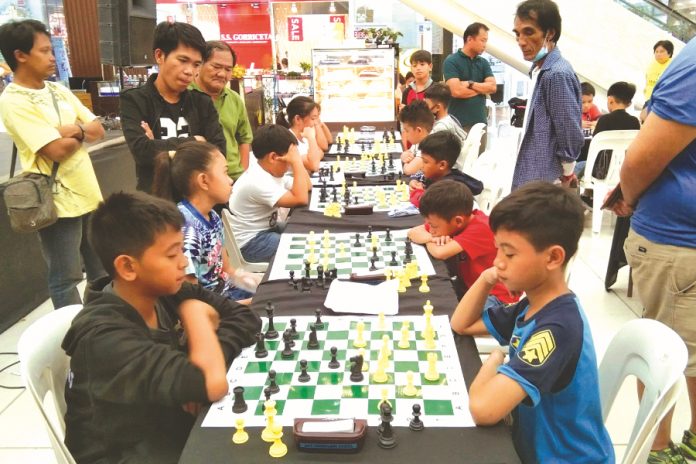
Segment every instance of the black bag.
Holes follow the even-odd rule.
[[[527,100],[516,97],[512,97],[507,103],[514,112],[511,116],[510,124],[514,127],[522,128],[523,127],[525,112],[526,110]]]
[[[17,156],[17,147],[13,144],[12,163],[10,175],[11,179],[5,184],[3,196],[10,219],[10,224],[13,230],[20,233],[32,233],[55,223],[58,218],[52,192],[59,163],[53,163],[52,176],[36,173],[25,173],[16,177],[12,177]]]

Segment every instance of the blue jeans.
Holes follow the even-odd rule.
[[[83,261],[86,272],[88,282],[95,280],[106,275],[102,265],[87,239],[87,227],[89,214],[78,217],[70,218],[59,218],[55,224],[40,230],[39,234],[43,255],[48,267],[48,275],[49,295],[55,309],[74,304],[81,304],[82,300],[76,287],[83,280]]]
[[[242,255],[247,262],[269,262],[277,251],[280,239],[280,234],[284,228],[284,224],[279,224],[268,230],[260,232],[245,244],[240,250]]]

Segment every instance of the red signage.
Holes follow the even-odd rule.
[[[303,41],[302,17],[296,16],[288,17],[288,41]]]
[[[342,23],[345,27],[346,20],[345,15],[331,15],[329,18],[330,22],[333,23]]]
[[[272,68],[273,64],[271,40],[270,18],[265,9],[257,10],[256,14],[244,14],[249,12],[237,5],[229,5],[225,7],[217,4],[220,33],[220,40],[227,42],[235,51],[238,63],[245,67],[249,67],[253,61],[256,68]]]

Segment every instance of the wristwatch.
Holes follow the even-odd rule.
[[[469,80],[468,83],[468,87],[469,89],[473,89],[474,82],[473,80]]]

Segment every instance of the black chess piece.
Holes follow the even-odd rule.
[[[349,154],[349,143],[350,142],[346,141],[343,148],[344,148],[344,154],[347,155]]]
[[[396,259],[396,251],[391,251],[391,260],[389,264],[391,266],[398,266],[399,263],[398,262]]]
[[[354,203],[355,205],[359,204],[359,200],[358,195],[355,195],[354,198]]]
[[[376,260],[376,259],[374,256],[370,258],[370,266],[368,270],[371,271],[376,271],[377,269],[377,268],[375,264]]]
[[[310,279],[310,275],[311,269],[310,270],[311,264],[309,261],[310,260],[305,259],[304,262],[305,277],[308,279]]]
[[[279,335],[276,329],[275,329],[273,320],[274,316],[274,307],[272,302],[268,302],[266,305],[266,310],[268,321],[268,325],[267,330],[265,334],[265,339],[273,339],[278,338]]]
[[[310,331],[309,338],[307,346],[308,349],[317,349],[321,346],[320,345],[318,341],[316,330],[317,330],[315,324],[310,324]]]
[[[329,168],[329,179],[330,181],[334,181],[335,180],[334,177],[334,170]]]
[[[393,158],[392,153],[389,153],[388,156],[388,165],[389,169],[393,169],[394,167],[394,162]]]
[[[370,240],[372,237],[372,226],[368,226],[367,239],[368,240]]]
[[[332,191],[332,202],[336,203],[337,201],[338,203],[337,191],[336,186],[333,186]]]
[[[236,414],[240,414],[247,411],[248,407],[244,399],[244,387],[241,386],[233,387],[234,401],[232,408],[232,411]]]
[[[350,204],[350,192],[348,188],[347,187],[344,193],[344,203],[346,204]]]
[[[298,381],[304,383],[308,382],[311,378],[307,371],[307,360],[303,359],[300,362],[301,372],[299,376],[298,377]]]
[[[315,317],[316,319],[314,325],[315,325],[317,329],[322,329],[324,328],[324,324],[322,320],[321,319],[321,309],[317,308],[316,310],[315,308]]]
[[[381,416],[382,423],[380,427],[382,431],[379,436],[378,445],[383,448],[388,449],[394,448],[396,444],[395,436],[391,424],[393,417],[391,407],[387,404],[382,408],[383,412]]]
[[[389,243],[390,242],[392,241],[391,231],[389,227],[386,228],[385,242]]]
[[[290,339],[290,335],[288,331],[284,332],[283,337],[284,348],[281,353],[281,358],[286,359],[291,359],[294,357],[294,353],[291,346],[292,340]]]
[[[355,247],[361,247],[362,245],[360,241],[360,235],[361,234],[357,233],[355,235],[355,241],[353,245]]]
[[[381,165],[380,172],[380,174],[384,174],[383,175],[387,173],[386,162],[387,161],[383,161]]]
[[[294,347],[295,345],[294,339],[292,335],[291,329],[289,327],[287,328],[286,328],[283,334],[283,340],[287,334],[287,336],[290,342],[290,347]]]
[[[272,369],[268,372],[269,385],[267,387],[272,395],[279,392],[280,391],[279,387],[276,382],[276,371]]]
[[[357,355],[348,359],[352,363],[350,368],[351,372],[350,379],[353,382],[360,382],[364,380],[364,375],[362,372],[362,367],[364,361],[362,355]]]
[[[268,352],[265,346],[265,341],[263,333],[260,332],[256,334],[256,339],[257,341],[255,349],[255,358],[264,358],[268,356]]]
[[[372,174],[376,174],[377,173],[376,162],[374,158],[373,158],[371,162],[371,172]]]
[[[328,197],[327,195],[326,184],[324,183],[320,189],[320,191],[319,202],[324,203],[327,201]]]
[[[372,251],[373,253],[372,258],[375,258],[373,259],[378,260],[377,251],[377,247],[372,247]]]
[[[289,286],[293,286],[295,284],[295,280],[294,276],[295,274],[294,270],[290,270],[289,273],[290,278],[289,283],[288,281]]]
[[[270,387],[265,387],[263,391],[265,399],[265,401],[269,401],[272,393]]]
[[[328,367],[332,369],[336,369],[340,367],[340,364],[337,359],[337,346],[336,348],[335,346],[330,348],[331,355],[331,359],[329,363],[328,362]]]
[[[299,334],[296,329],[297,321],[295,318],[291,318],[293,319],[290,319],[290,332],[293,340],[297,340],[299,338]]]
[[[324,269],[322,265],[318,265],[317,268],[317,277],[316,286],[323,289],[324,287]]]
[[[424,428],[424,423],[420,420],[421,412],[421,407],[418,403],[412,405],[412,413],[413,417],[409,423],[409,429],[413,431],[422,431]]]
[[[311,292],[311,284],[309,280],[305,277],[303,276],[301,279],[301,292]]]

